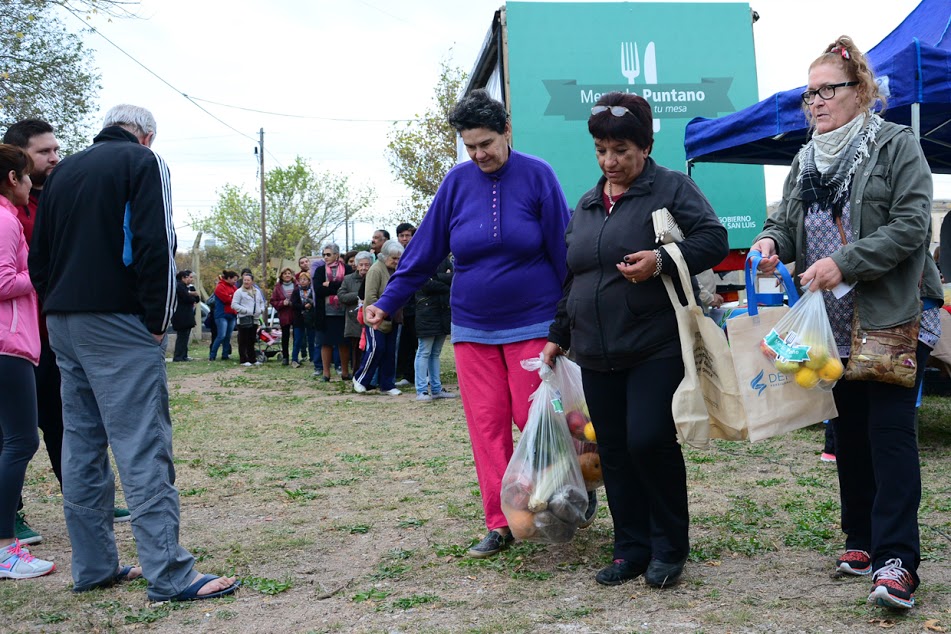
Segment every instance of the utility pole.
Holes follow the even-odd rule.
[[[346,207],[344,229],[345,227],[345,247],[344,252],[349,251],[349,205]]]
[[[261,238],[262,276],[260,282],[262,286],[267,284],[267,255],[266,214],[265,191],[264,149],[264,131],[262,126],[259,132],[259,146],[258,150],[259,158],[260,192],[261,228]]]

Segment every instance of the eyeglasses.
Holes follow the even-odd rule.
[[[333,255],[333,253],[329,252],[322,254],[322,257],[332,257]]]
[[[812,105],[817,95],[824,100],[828,101],[835,97],[835,88],[848,87],[859,85],[859,81],[849,81],[840,83],[822,86],[815,90],[806,90],[801,95],[801,99],[805,105]]]
[[[609,112],[614,116],[619,118],[625,116],[625,114],[633,114],[628,108],[621,106],[608,106],[601,105],[592,107],[591,111],[592,115],[597,115],[605,112]]]

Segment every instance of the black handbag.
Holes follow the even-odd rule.
[[[237,320],[237,325],[242,328],[253,327],[255,324],[255,320],[254,316],[250,315],[244,316],[239,316]]]

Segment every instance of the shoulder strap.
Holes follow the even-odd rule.
[[[697,307],[696,301],[692,289],[692,285],[688,268],[677,242],[673,242],[659,247],[663,250],[671,257],[677,269],[679,277],[687,302],[687,307],[691,309]],[[672,303],[677,307],[681,305],[672,281],[670,277],[666,275],[662,275],[664,284]]]
[[[844,231],[841,219],[841,215],[836,217],[835,221],[840,237],[841,242],[844,246],[848,244],[847,238]]]

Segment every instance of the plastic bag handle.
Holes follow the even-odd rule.
[[[519,363],[524,370],[538,372],[539,376],[542,380],[546,380],[551,376],[553,371],[551,367],[543,361],[543,353],[539,353],[538,357],[524,359]]]
[[[758,296],[755,285],[753,282],[753,271],[758,269],[759,264],[762,259],[762,253],[756,249],[751,249],[748,254],[745,269],[745,277],[748,307],[748,315],[753,316],[758,315]],[[800,299],[794,283],[788,270],[782,262],[778,262],[774,275],[782,281],[785,289],[789,297],[789,306],[792,307]]]

